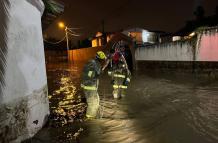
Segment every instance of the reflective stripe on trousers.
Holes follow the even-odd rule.
[[[113,85],[113,88],[116,89],[120,88],[123,89],[127,89],[127,86],[121,85]]]

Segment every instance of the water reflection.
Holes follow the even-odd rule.
[[[79,87],[80,83],[81,65],[56,65],[48,65],[48,79],[50,103],[51,111],[54,115],[52,119],[53,125],[43,129],[31,142],[37,142],[37,139],[41,139],[41,142],[66,142],[95,143],[213,143],[218,142],[218,86],[218,82],[205,79],[196,78],[192,75],[184,76],[162,75],[149,74],[134,74],[126,97],[119,100],[113,99],[112,92],[112,86],[110,83],[110,78],[105,74],[100,77],[99,93],[101,100],[101,106],[102,112],[101,119],[82,121],[86,106],[81,90]]]
[[[180,78],[167,75],[151,76],[143,75],[135,75],[128,90],[126,98],[119,101],[111,99],[108,93],[108,99],[102,98],[103,105],[109,109],[105,108],[105,118],[98,120],[84,123],[85,133],[88,133],[81,137],[81,142],[87,143],[91,143],[90,139],[100,143],[110,143],[114,142],[129,143],[186,143],[213,143],[218,142],[218,104],[217,106],[218,84],[216,81],[211,81],[207,79],[200,79],[190,76]],[[113,104],[109,103],[113,101]]]
[[[200,87],[196,89],[196,96],[197,96],[199,100],[199,104],[196,106],[190,109],[186,114],[187,120],[189,124],[189,126],[193,128],[196,132],[202,136],[207,137],[205,138],[209,141],[207,142],[213,142],[218,140],[218,109],[217,105],[218,99],[218,88],[216,87]]]
[[[80,76],[78,72],[78,67],[72,65],[68,67],[68,65],[65,65],[65,67],[60,67],[56,68],[56,69],[50,67],[47,71],[48,71],[48,76],[50,80],[51,77],[53,83],[57,84],[57,87],[53,88],[52,89],[49,93],[51,93],[51,95],[49,95],[51,111],[52,112],[51,117],[52,121],[57,121],[52,124],[58,125],[56,124],[61,123],[62,126],[72,122],[76,119],[82,119],[84,113],[86,109],[86,105],[84,101],[82,103],[82,94],[79,87],[79,78]],[[51,84],[50,82],[49,87],[53,87],[52,82]],[[62,70],[58,69],[58,68],[63,68]]]

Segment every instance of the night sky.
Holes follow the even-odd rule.
[[[157,31],[174,32],[184,26],[187,20],[195,19],[193,14],[194,10],[197,5],[202,5],[205,10],[205,15],[211,15],[215,13],[215,8],[218,4],[218,0],[61,0],[65,5],[65,12],[48,28],[46,32],[49,36],[61,38],[63,36],[64,32],[57,28],[57,21],[63,21],[70,27],[77,27],[82,28],[77,32],[83,35],[79,38],[84,38],[90,36],[98,31],[101,31],[102,20],[104,19],[105,23],[105,31],[112,32],[123,29],[137,27],[142,28],[153,31]]]

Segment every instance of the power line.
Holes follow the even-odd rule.
[[[72,35],[70,36],[75,36],[79,37],[80,35],[75,34],[68,32],[68,34]]]
[[[48,41],[45,39],[43,39],[44,41],[50,44],[58,44],[65,40],[66,36],[64,36],[64,38],[57,42],[52,42]]]

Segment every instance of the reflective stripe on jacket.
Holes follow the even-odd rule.
[[[90,85],[95,85],[99,75],[100,75],[101,70],[101,66],[99,61],[97,60],[92,60],[88,62],[85,66],[83,70],[82,77],[81,76],[82,81],[81,82],[82,84],[87,86]]]
[[[114,74],[114,78],[115,77],[125,78],[125,75],[119,74]]]
[[[81,87],[86,90],[95,91],[97,90],[96,86],[86,86],[82,84],[81,83]]]

